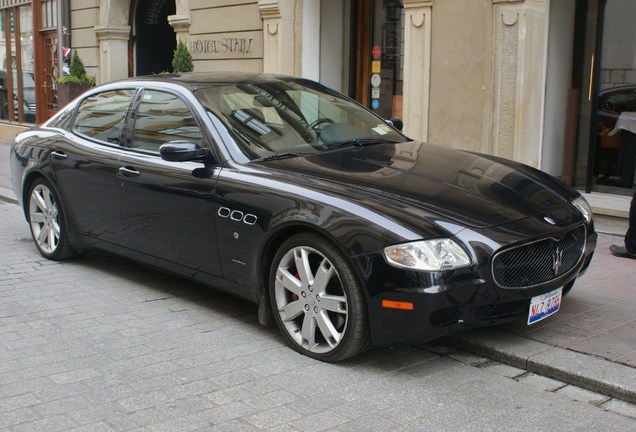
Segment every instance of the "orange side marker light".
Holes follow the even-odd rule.
[[[389,300],[382,300],[381,304],[383,308],[395,309],[406,310],[414,310],[414,306],[413,303],[409,302],[405,302]]]

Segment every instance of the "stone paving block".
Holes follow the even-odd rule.
[[[457,351],[448,354],[447,356],[462,363],[473,366],[479,366],[485,364],[491,360],[485,357],[476,355],[461,351]]]
[[[121,406],[130,412],[135,412],[145,410],[149,408],[155,407],[170,400],[164,391],[160,390],[146,393],[127,398],[117,401]]]
[[[611,399],[599,407],[622,415],[629,418],[636,420],[636,406],[633,404],[627,403],[623,401],[615,399]]]
[[[208,421],[210,425],[215,425],[222,424],[228,421],[246,416],[256,412],[256,409],[249,405],[243,402],[233,402],[218,406],[214,406],[207,410],[200,412],[199,415],[207,421]]]
[[[189,432],[207,428],[209,425],[208,421],[197,415],[184,415],[177,418],[168,419],[161,422],[152,423],[146,428],[150,431],[155,432]]]
[[[272,408],[249,415],[243,417],[245,421],[255,426],[255,427],[263,429],[290,423],[302,417],[301,414],[284,406],[271,407]]]
[[[566,385],[566,386],[556,390],[556,394],[558,394],[570,398],[570,399],[587,403],[597,406],[611,399],[608,396],[604,395],[574,386],[570,385]]]
[[[559,381],[539,375],[532,373],[528,373],[517,378],[518,382],[540,389],[551,392],[555,391],[565,386],[566,384],[560,381]]]
[[[34,395],[30,393],[27,393],[3,398],[0,407],[0,413],[17,409],[31,407],[38,405],[41,401]]]
[[[149,409],[147,410],[139,411],[130,413],[126,413],[122,415],[115,415],[104,420],[108,423],[112,424],[115,430],[124,431],[128,431],[138,429],[146,426],[152,423],[165,421],[169,419],[169,417],[159,410]]]
[[[52,381],[58,384],[62,384],[79,381],[85,380],[99,376],[101,373],[97,369],[93,367],[88,367],[90,368],[85,368],[52,375],[50,377]]]
[[[270,381],[266,379],[261,379],[256,381],[250,382],[233,387],[222,389],[206,395],[205,396],[217,405],[224,405],[233,402],[241,401],[256,396],[266,394],[272,391],[285,387],[287,384],[278,383],[274,381]]]
[[[30,422],[18,424],[13,427],[13,432],[24,432],[43,431],[52,432],[65,431],[76,428],[79,425],[70,418],[63,415],[48,417]]]
[[[527,372],[523,369],[518,368],[501,363],[499,362],[491,361],[480,366],[482,369],[495,374],[505,377],[513,379],[521,376]]]
[[[383,431],[392,431],[400,426],[396,423],[379,415],[372,415],[370,416],[366,416],[362,418],[357,418],[349,422],[335,427],[331,429],[332,431],[355,432],[366,432],[374,430]]]
[[[290,426],[302,431],[310,432],[314,432],[331,430],[335,428],[351,421],[350,417],[346,417],[332,411],[323,411],[325,412],[316,413],[291,422],[289,424]]]
[[[110,386],[104,385],[95,386],[90,380],[86,384],[91,388],[83,395],[90,400],[92,404],[99,405],[131,397],[137,394],[139,392],[127,383],[122,383]]]
[[[0,429],[5,430],[10,430],[11,427],[21,424],[27,423],[31,423],[39,419],[41,417],[31,408],[17,408],[19,409],[5,410],[0,410]]]
[[[615,359],[615,362],[629,366],[633,368],[636,368],[636,350],[632,351],[627,353],[627,354],[620,356]]]
[[[212,425],[201,429],[201,432],[205,431],[216,432],[243,432],[258,431],[262,430],[242,420],[237,420],[235,419],[219,424]],[[290,430],[284,428],[280,431]]]
[[[299,400],[299,396],[283,389],[264,394],[257,397],[245,399],[244,402],[245,403],[260,411],[283,405],[288,406],[293,402]]]
[[[298,399],[297,400],[286,405],[291,409],[305,416],[327,411],[335,407],[338,407],[345,404],[345,401],[329,393],[327,394],[322,393],[320,394],[310,394]]]
[[[121,417],[128,415],[125,409],[119,405],[114,403],[95,403],[91,401],[80,409],[71,411],[68,412],[68,416],[79,424],[84,425],[90,424],[99,421],[106,421],[107,419]]]
[[[67,432],[111,432],[116,431],[112,427],[104,422],[95,422],[90,424],[89,424],[75,428]]]
[[[41,403],[36,406],[35,409],[41,416],[46,417],[68,414],[75,411],[80,411],[91,405],[85,397],[79,395],[72,396],[54,400]]]

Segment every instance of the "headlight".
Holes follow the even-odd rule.
[[[467,254],[457,243],[450,239],[433,239],[413,242],[386,247],[384,250],[384,255],[388,263],[396,267],[426,271],[436,271],[460,268],[470,265],[470,260]]]
[[[588,224],[589,223],[591,222],[593,217],[592,210],[588,202],[581,196],[572,202],[573,205],[579,210],[586,220]]]

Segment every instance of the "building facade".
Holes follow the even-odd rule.
[[[184,40],[194,57],[195,71],[234,70],[289,74],[315,79],[347,94],[386,118],[402,118],[406,134],[413,138],[517,160],[546,171],[577,187],[625,194],[634,179],[633,131],[626,128],[615,130],[620,115],[627,119],[636,93],[628,87],[636,84],[636,31],[630,21],[636,12],[636,3],[631,0],[95,0],[0,0],[3,15],[4,69],[12,61],[14,98],[8,98],[0,127],[0,139],[6,140],[26,123],[45,120],[56,111],[54,77],[62,73],[63,53],[68,47],[76,50],[98,83],[131,76],[169,71],[176,40]],[[36,83],[33,97],[27,95],[29,76]]]

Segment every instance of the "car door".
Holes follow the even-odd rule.
[[[119,161],[117,177],[118,198],[123,230],[122,244],[153,264],[168,267],[196,278],[200,271],[214,275],[221,275],[216,237],[214,196],[215,184],[220,168],[200,162],[168,162],[160,157],[159,148],[162,144],[174,141],[188,141],[205,148],[209,145],[202,128],[187,103],[177,94],[155,89],[145,89],[138,97],[130,131],[130,145]]]
[[[114,89],[93,94],[84,99],[79,105],[70,128],[57,135],[53,144],[50,160],[52,173],[55,179],[56,187],[63,203],[69,226],[71,236],[80,236],[79,241],[98,241],[117,242],[120,218],[117,205],[116,184],[117,162],[121,153],[126,119],[136,91],[135,89]]]

